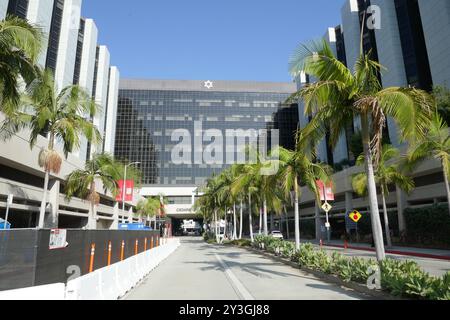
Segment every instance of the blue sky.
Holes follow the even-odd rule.
[[[322,36],[329,26],[334,26],[340,23],[340,10],[344,0],[118,0],[83,0],[83,16],[94,19],[99,29],[99,42],[109,47],[113,64],[119,67],[123,78],[218,80],[291,81],[287,70],[287,62],[290,54],[300,42]]]

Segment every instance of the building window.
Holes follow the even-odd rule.
[[[9,2],[7,10],[7,14],[14,15],[20,18],[25,19],[26,19],[27,15],[28,7],[29,0],[9,0]]]

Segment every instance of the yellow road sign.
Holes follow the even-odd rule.
[[[325,202],[323,206],[322,207],[323,210],[328,213],[329,212],[331,211],[332,207],[328,202]]]
[[[355,222],[359,222],[362,217],[361,213],[356,210],[355,210],[349,214],[349,218]]]

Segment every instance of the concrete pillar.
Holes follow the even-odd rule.
[[[95,205],[94,204],[93,208],[89,202],[89,213],[88,222],[87,226],[88,230],[97,230],[97,224],[98,220],[97,215],[97,206]]]
[[[128,211],[128,221],[129,223],[133,223],[133,218],[134,216],[133,209],[131,206],[130,209]]]
[[[49,214],[46,214],[44,222],[44,227],[48,229],[58,228],[58,218],[60,187],[60,181],[58,180],[50,180],[49,183],[49,187],[48,198],[50,206],[50,210]]]
[[[354,210],[353,203],[353,193],[351,192],[346,192],[345,195],[345,200],[346,214],[348,214]]]
[[[119,222],[119,213],[120,209],[119,206],[119,202],[115,202],[113,209],[113,216],[114,220],[111,225],[110,228],[112,230],[118,230]]]
[[[321,230],[322,222],[320,214],[320,209],[316,204],[315,209],[315,214],[316,236],[316,240],[319,242],[322,236],[322,232]]]
[[[398,187],[396,188],[397,202],[397,206],[398,218],[400,235],[401,235],[407,232],[406,221],[404,215],[404,211],[407,207],[407,196],[405,192]]]

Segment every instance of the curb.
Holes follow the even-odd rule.
[[[392,250],[386,250],[386,253],[389,254],[417,257],[441,260],[450,261],[450,256],[446,256],[430,254],[423,253],[411,252]],[[348,246],[348,249],[362,251],[375,252],[375,249],[366,247],[358,247]],[[337,248],[345,249],[345,245],[324,245],[324,247]]]
[[[378,300],[406,300],[392,295],[386,292],[379,290],[372,290],[361,284],[354,282],[346,282],[336,276],[327,274],[322,272],[303,267],[301,267],[296,263],[286,258],[280,257],[268,252],[248,247],[238,247],[245,249],[250,252],[262,255],[273,260],[290,266],[296,269],[303,271],[329,283],[335,284],[344,287],[351,289],[358,292],[369,296]]]

